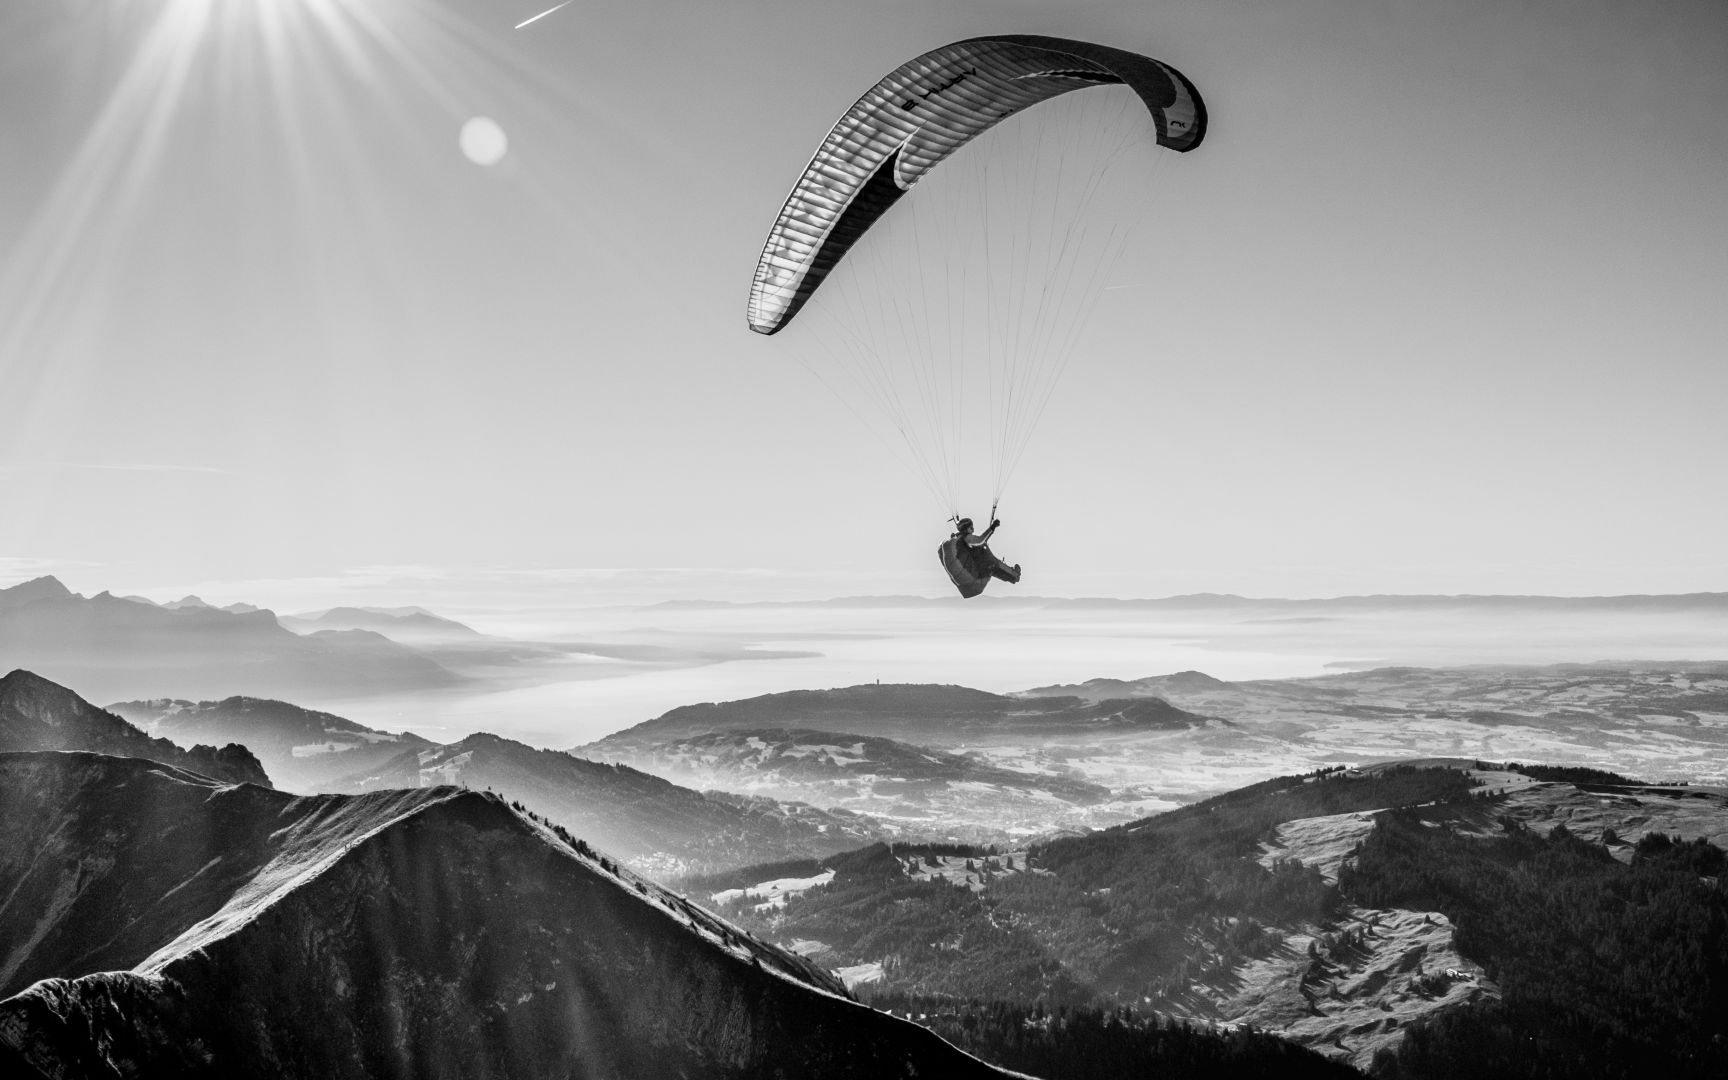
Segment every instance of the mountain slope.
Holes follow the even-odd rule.
[[[246,746],[231,741],[222,746],[196,744],[187,750],[166,739],[151,737],[121,717],[95,707],[70,690],[22,668],[0,678],[0,751],[77,750],[150,759],[231,782],[271,786],[270,777]]]
[[[919,1028],[850,1002],[808,965],[749,937],[518,814],[494,796],[451,789],[307,800],[251,789],[242,802],[205,798],[197,780],[126,760],[32,754],[34,760],[0,765],[37,771],[32,788],[45,794],[34,826],[9,833],[0,857],[17,865],[34,846],[37,862],[76,881],[88,854],[76,841],[53,845],[91,818],[140,821],[155,805],[182,805],[186,827],[234,839],[211,846],[217,860],[258,868],[199,891],[201,902],[157,927],[151,941],[180,926],[178,936],[144,956],[145,939],[103,957],[126,969],[79,973],[75,965],[0,1002],[0,1048],[43,1075],[363,1077],[692,1076],[1001,1076]],[[140,865],[173,852],[171,844],[141,828],[115,844],[114,855]],[[113,928],[95,911],[66,913],[62,936],[94,940]],[[9,906],[0,911],[0,946],[9,951],[32,932]]]
[[[474,789],[490,789],[527,806],[620,857],[630,866],[659,876],[709,870],[806,855],[825,854],[860,846],[883,835],[881,829],[865,817],[768,799],[695,791],[626,767],[600,763],[482,733],[453,744],[403,752],[382,765],[331,783],[332,790],[356,792],[386,788],[458,783]]]
[[[110,704],[109,710],[149,731],[182,744],[200,741],[241,742],[253,751],[282,789],[307,792],[327,790],[332,782],[355,772],[377,767],[408,750],[422,751],[437,745],[412,733],[385,733],[330,713],[305,708],[285,702],[236,695],[219,701],[192,702],[166,698]]]
[[[1576,971],[1558,971],[1564,956],[1598,950],[1655,951],[1645,928],[1683,912],[1695,916],[1669,955],[1691,949],[1702,981],[1674,995],[1699,1005],[1728,988],[1728,900],[1724,899],[1721,850],[1709,844],[1728,838],[1728,791],[1607,781],[1541,780],[1560,771],[1432,760],[1279,778],[1122,827],[1002,853],[903,844],[683,883],[723,913],[868,985],[873,1000],[995,999],[1028,1008],[1035,1000],[1251,1025],[1366,1068],[1379,1054],[1397,1054],[1411,1026],[1491,1009],[1502,993],[1502,973],[1517,972],[1526,948],[1545,955],[1537,981],[1504,983],[1509,1000],[1523,987],[1591,983],[1593,996],[1572,1006],[1579,1013],[1615,1016],[1619,998],[1600,988],[1636,982],[1643,1002],[1658,979],[1584,962]],[[1692,869],[1657,889],[1643,861],[1669,859]],[[1417,815],[1395,843],[1384,842],[1388,815]],[[1636,1010],[1615,1017],[1621,1027],[1637,1028]],[[1574,909],[1545,923],[1531,912]],[[1487,897],[1518,892],[1509,907]]]
[[[152,761],[94,753],[0,753],[0,879],[10,883],[0,910],[0,997],[17,992],[38,979],[133,967],[227,904],[275,859],[296,860],[303,848],[343,835],[356,836],[429,799],[434,792],[390,792],[359,799],[298,799],[251,785],[230,785]]]

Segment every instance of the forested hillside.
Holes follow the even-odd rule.
[[[907,1013],[995,1063],[1051,1077],[1086,1078],[1188,1068],[1252,1075],[1271,1060],[1247,1032],[1275,1033],[1334,1059],[1402,1080],[1445,1080],[1452,1077],[1645,1076],[1653,1066],[1678,1077],[1728,1075],[1728,908],[1722,883],[1728,859],[1709,839],[1721,825],[1722,795],[1698,788],[1653,789],[1601,771],[1457,762],[1442,767],[1397,765],[1278,778],[1123,827],[1013,850],[902,844],[761,867],[683,883],[759,934],[839,971],[867,1001]],[[1218,1042],[1192,1043],[1176,1021],[1227,1025],[1245,1058],[1234,1067]],[[1591,823],[1590,840],[1566,828],[1567,819]],[[1321,1066],[1293,1057],[1288,1076]],[[1685,827],[1685,839],[1660,831],[1664,821]]]
[[[880,963],[885,988],[967,998],[983,992],[1055,1005],[1175,1005],[1193,980],[1225,977],[1243,958],[1264,954],[1277,940],[1271,925],[1324,920],[1340,901],[1318,872],[1290,860],[1265,868],[1253,859],[1260,841],[1282,821],[1365,809],[1470,798],[1471,780],[1462,770],[1398,768],[1363,774],[1338,772],[1276,779],[1124,827],[1030,847],[1017,864],[1012,857],[977,848],[978,886],[964,887],[918,873],[934,851],[914,846],[877,847],[848,857],[776,866],[683,884],[691,893],[716,892],[743,882],[835,870],[832,881],[770,906],[742,896],[724,905],[725,913],[779,941],[803,941],[833,967]]]
[[[890,993],[876,996],[871,1004],[925,1025],[953,1044],[991,1062],[1050,1080],[1118,1080],[1125,1077],[1158,1077],[1162,1080],[1203,1080],[1346,1080],[1363,1075],[1354,1068],[1283,1039],[1245,1027],[1219,1030],[1171,1019],[1137,1014],[1128,1009],[1046,1007]]]
[[[1586,843],[1558,824],[1546,837],[1512,822],[1501,837],[1484,840],[1453,829],[1447,815],[1425,809],[1385,813],[1339,881],[1341,889],[1362,903],[1440,910],[1456,922],[1458,947],[1500,985],[1504,999],[1438,1015],[1412,1030],[1399,1048],[1376,1059],[1375,1072],[1390,1078],[1591,1076],[1606,1077],[1720,1077],[1728,1074],[1728,896],[1722,850],[1703,840],[1682,843],[1662,834],[1647,835],[1636,846],[1629,866],[1613,858],[1606,845]]]

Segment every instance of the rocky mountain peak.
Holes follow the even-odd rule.
[[[46,575],[0,590],[0,608],[13,607],[44,599],[59,599],[74,596],[56,577]]]
[[[89,718],[101,712],[72,691],[28,670],[16,669],[0,679],[0,728],[17,721],[28,721],[50,727],[59,727],[72,720]]]

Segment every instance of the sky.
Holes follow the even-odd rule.
[[[947,592],[931,551],[947,532],[943,510],[849,400],[812,375],[798,335],[751,335],[743,317],[753,264],[786,192],[835,118],[884,73],[928,48],[981,33],[1037,33],[1103,42],[1159,57],[1201,88],[1212,124],[1203,146],[1161,166],[1154,208],[1113,274],[1004,499],[997,552],[1025,567],[1024,594],[1137,597],[1208,591],[1295,597],[1371,593],[1657,593],[1728,589],[1728,213],[1728,8],[1716,0],[1638,5],[1591,0],[1191,2],[575,2],[521,27],[547,0],[9,0],[0,19],[0,584],[53,572],[74,588],[309,608],[339,602],[456,604],[455,615],[556,594],[565,604]]]

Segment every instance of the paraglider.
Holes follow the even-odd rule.
[[[953,583],[965,599],[981,594],[988,581],[994,578],[1014,584],[1020,582],[1021,570],[1018,564],[1009,566],[989,549],[988,542],[1001,523],[994,519],[982,535],[973,532],[974,524],[968,517],[957,520],[955,532],[938,549],[939,560]]]
[[[1206,110],[1194,85],[1177,70],[1143,55],[1085,42],[1025,34],[966,39],[917,56],[886,75],[847,110],[818,147],[768,233],[750,289],[747,324],[756,334],[778,335],[810,304],[827,316],[812,340],[833,359],[832,370],[816,372],[850,403],[840,381],[860,390],[904,443],[913,465],[956,523],[962,473],[981,464],[993,475],[992,515],[1137,218],[1146,211],[1158,158],[1197,147],[1206,133]],[[989,554],[986,533],[965,542],[958,530],[942,548],[942,563],[963,596],[976,596],[990,579],[1018,581],[1019,573]]]

